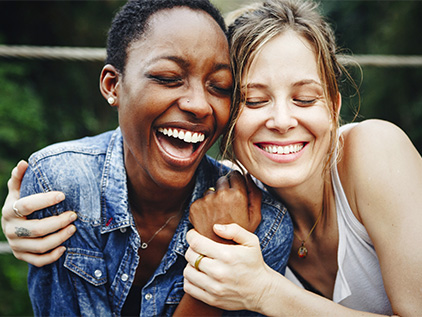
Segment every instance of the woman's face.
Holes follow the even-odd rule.
[[[129,46],[124,75],[117,86],[118,93],[116,105],[119,109],[119,121],[125,142],[125,163],[128,174],[147,181],[146,185],[156,184],[160,187],[173,188],[183,188],[190,183],[201,159],[221,133],[228,120],[232,83],[227,40],[223,32],[215,21],[206,13],[185,8],[175,8],[159,11],[149,18],[149,27],[141,38]]]
[[[264,45],[262,49],[252,63],[242,89],[247,89],[246,103],[241,113],[235,128],[234,148],[236,156],[249,172],[267,185],[276,188],[281,188],[295,186],[316,177],[320,179],[330,142],[330,117],[323,91],[323,85],[319,76],[315,54],[310,44],[305,39],[294,32],[289,30],[279,35]]]

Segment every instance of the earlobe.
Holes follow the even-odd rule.
[[[100,77],[100,90],[103,96],[111,106],[118,106],[118,101],[119,83],[120,77],[118,72],[113,65],[108,64],[103,67]]]

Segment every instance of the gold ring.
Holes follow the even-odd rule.
[[[215,187],[209,187],[208,190],[209,191],[215,192],[216,191]]]
[[[196,269],[196,270],[200,271],[199,266],[199,265],[201,261],[205,256],[201,254],[200,253],[196,260],[194,266]]]
[[[13,204],[12,208],[15,214],[18,218],[22,218],[24,217],[19,211],[16,206],[17,201],[16,200]]]

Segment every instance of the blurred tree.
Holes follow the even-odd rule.
[[[347,48],[354,54],[407,55],[422,55],[422,44],[420,31],[422,27],[422,21],[419,17],[422,10],[422,1],[323,1],[322,4],[326,14],[330,19],[335,28],[338,41],[341,47]],[[398,125],[408,134],[420,153],[422,153],[422,91],[418,86],[422,79],[422,68],[399,67],[389,67],[385,68],[364,66],[362,83],[358,70],[353,69],[357,83],[361,85],[361,102],[358,120],[372,118],[378,118],[390,121]],[[353,111],[358,103],[356,98],[346,99],[342,111],[344,117],[349,121],[353,116]]]

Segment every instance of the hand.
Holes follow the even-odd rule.
[[[184,289],[186,293],[212,306],[227,310],[244,310],[259,311],[265,291],[270,291],[272,282],[278,274],[267,266],[263,260],[257,236],[247,231],[236,224],[228,225],[215,225],[214,229],[217,234],[225,239],[233,240],[240,245],[223,245],[215,242],[201,235],[194,229],[188,232],[187,239],[190,246],[185,255],[188,264],[184,271]],[[206,256],[200,262],[197,271],[194,266],[199,254]]]
[[[249,176],[245,179],[239,172],[235,171],[228,175],[219,178],[216,185],[216,192],[209,190],[205,193],[203,198],[197,200],[190,206],[190,220],[196,230],[207,237],[219,242],[226,242],[215,234],[212,228],[215,223],[222,224],[236,223],[253,233],[261,221],[261,202],[262,194]]]
[[[38,194],[19,199],[20,187],[23,176],[28,166],[27,162],[21,161],[13,170],[8,183],[9,192],[2,209],[2,217],[1,219],[2,229],[12,249],[14,255],[17,259],[22,260],[39,267],[49,264],[57,260],[65,252],[65,247],[60,245],[70,237],[71,237],[76,230],[75,226],[71,224],[77,217],[76,213],[71,211],[65,212],[57,216],[54,216],[39,220],[28,220],[26,216],[38,210],[57,204],[65,199],[64,194],[56,191]],[[18,217],[13,210],[13,204],[24,217]]]

